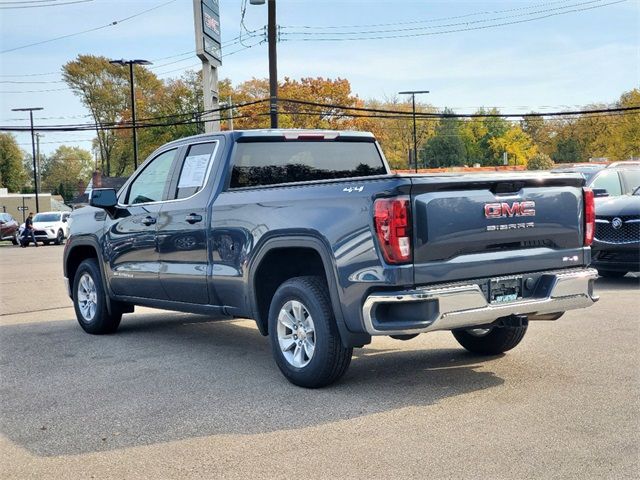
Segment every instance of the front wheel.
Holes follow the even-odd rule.
[[[483,329],[461,329],[452,331],[455,338],[465,349],[473,353],[484,355],[495,355],[500,354],[512,349],[520,343],[524,336],[527,330],[527,325],[518,327],[494,327]]]
[[[326,386],[336,381],[346,372],[352,358],[352,348],[346,348],[342,345],[330,300],[327,286],[320,277],[307,276],[293,278],[283,283],[277,290],[273,298],[269,313],[269,332],[273,355],[280,370],[291,383],[305,388],[317,388]]]
[[[95,259],[86,259],[79,266],[74,276],[73,293],[73,299],[77,320],[85,332],[92,334],[108,334],[116,331],[121,321],[122,314],[118,312],[109,313],[107,306],[107,300],[99,267]]]
[[[63,243],[64,239],[64,234],[62,230],[58,230],[57,235],[55,240],[55,244],[57,245],[61,245]]]
[[[12,236],[11,241],[13,245],[18,245],[19,243],[19,237],[17,232]]]

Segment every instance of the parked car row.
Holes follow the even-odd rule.
[[[41,242],[45,245],[52,243],[59,245],[63,244],[69,233],[69,225],[68,220],[71,212],[54,211],[56,212],[40,212],[33,217],[33,221],[34,235],[37,242]],[[1,240],[11,241],[15,245],[21,244],[26,246],[32,241],[30,237],[25,236],[25,223],[19,224],[9,213],[0,213],[0,226]]]

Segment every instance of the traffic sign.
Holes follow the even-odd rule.
[[[25,211],[29,209],[29,207],[25,206],[19,206],[17,207],[18,211]]]

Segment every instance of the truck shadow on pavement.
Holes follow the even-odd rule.
[[[272,359],[268,340],[246,322],[220,322],[198,316],[159,312],[155,314],[125,316],[118,334],[98,337],[84,334],[74,320],[3,326],[0,365],[1,432],[14,443],[39,456],[72,455],[221,434],[255,434],[310,427],[408,407],[434,404],[443,399],[501,385],[504,381],[486,369],[487,359],[472,356],[461,349],[422,349],[423,344],[398,344],[398,350],[381,350],[369,347],[356,350],[350,369],[341,382],[323,390],[305,390],[289,384],[281,375]]]

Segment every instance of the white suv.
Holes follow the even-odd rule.
[[[69,228],[68,220],[71,212],[59,212],[41,212],[36,214],[33,218],[33,225],[36,241],[41,242],[47,245],[53,242],[57,245],[61,245],[68,236]],[[24,222],[20,227],[20,237],[22,237],[24,230]]]

